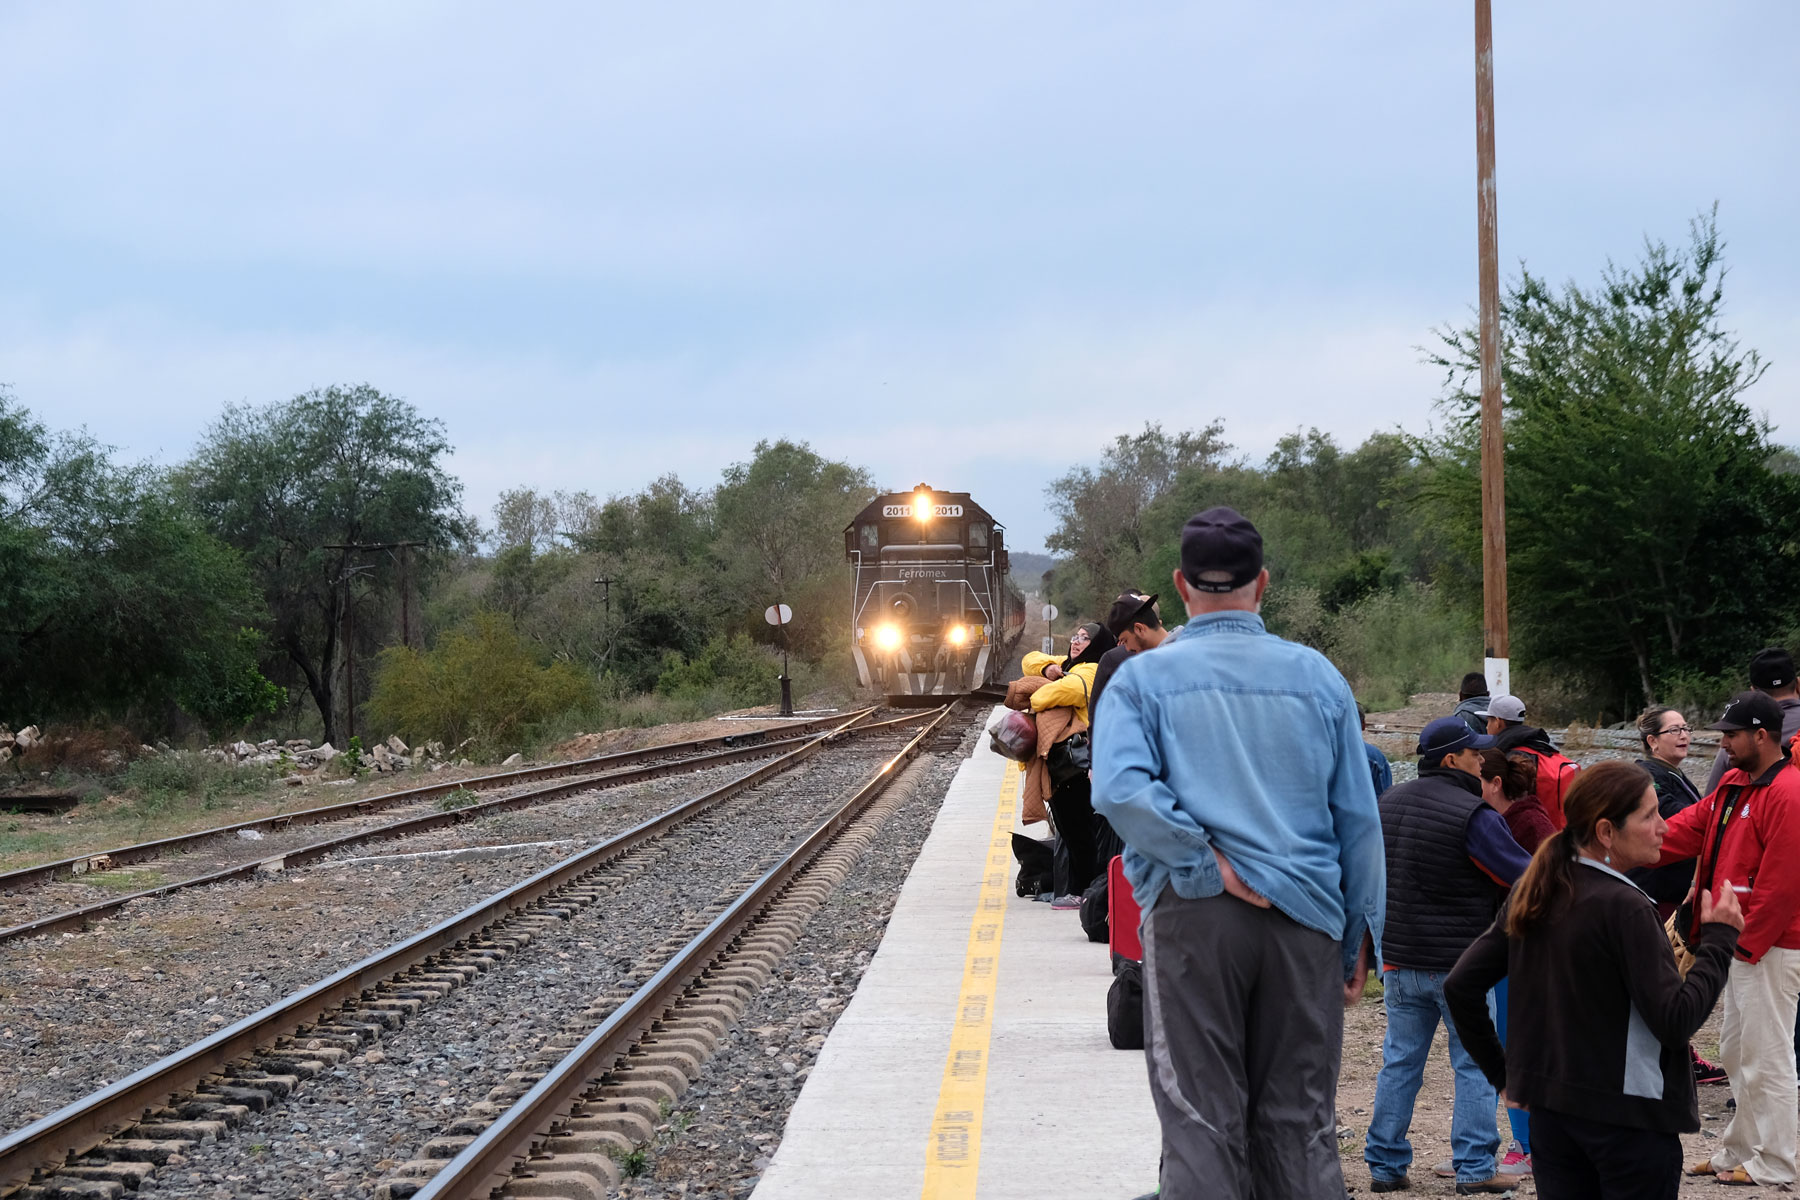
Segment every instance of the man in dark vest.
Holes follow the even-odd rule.
[[[1419,778],[1392,786],[1379,800],[1387,865],[1388,889],[1382,959],[1387,1028],[1365,1153],[1375,1193],[1406,1189],[1413,1150],[1407,1136],[1428,1053],[1440,1019],[1446,1027],[1455,1079],[1452,1145],[1457,1194],[1507,1191],[1521,1183],[1520,1175],[1497,1172],[1496,1092],[1465,1050],[1449,1018],[1442,982],[1464,950],[1491,925],[1505,892],[1529,865],[1529,857],[1514,839],[1500,814],[1482,801],[1479,751],[1495,743],[1491,736],[1474,732],[1457,715],[1431,721],[1421,733]]]

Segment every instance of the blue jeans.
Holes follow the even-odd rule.
[[[1506,1111],[1516,1148],[1528,1157],[1531,1152],[1528,1114],[1523,1110],[1509,1106]],[[1493,1005],[1497,1032],[1503,1044],[1507,1041],[1508,979],[1502,978],[1492,991]],[[1799,1032],[1796,1040],[1800,1040]]]
[[[1440,1020],[1446,1026],[1455,1083],[1452,1123],[1452,1152],[1458,1182],[1479,1182],[1494,1177],[1499,1140],[1496,1122],[1497,1093],[1466,1052],[1450,1020],[1443,993],[1444,973],[1392,968],[1382,973],[1387,1026],[1372,1116],[1365,1144],[1365,1158],[1374,1179],[1396,1180],[1406,1175],[1412,1160],[1412,1147],[1407,1135],[1430,1047]]]

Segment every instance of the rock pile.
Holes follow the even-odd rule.
[[[35,725],[27,726],[15,734],[4,724],[0,724],[0,763],[8,762],[13,758],[24,754],[41,741],[40,729]]]
[[[207,747],[198,753],[211,760],[234,766],[266,766],[289,770],[304,778],[347,753],[326,742],[316,746],[306,739],[268,739],[253,743],[243,740]],[[387,774],[415,770],[438,770],[451,765],[468,765],[467,759],[458,760],[474,739],[467,740],[448,753],[441,741],[430,741],[412,749],[396,735],[363,750],[360,767]],[[10,763],[35,749],[57,760],[59,747],[66,749],[69,738],[46,738],[35,724],[14,732],[0,723],[0,764]],[[133,752],[128,745],[103,751],[97,765],[104,770],[122,769],[130,759],[177,753],[168,743],[159,741],[156,745],[139,745]]]
[[[346,753],[327,742],[315,747],[305,740],[280,741],[270,739],[254,744],[242,741],[221,747],[212,747],[202,752],[218,761],[241,765],[282,765],[284,761],[298,771],[315,770]],[[396,735],[363,751],[362,764],[378,772],[388,773],[410,770],[435,770],[454,761],[454,756],[447,756],[442,742],[432,741],[412,749]]]

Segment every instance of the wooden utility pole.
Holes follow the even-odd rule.
[[[1510,694],[1508,616],[1505,533],[1504,456],[1495,155],[1492,25],[1492,0],[1475,0],[1480,354],[1481,401],[1480,420],[1484,602],[1484,671],[1492,695]]]
[[[357,572],[374,569],[351,562],[351,556],[366,551],[400,551],[402,644],[411,645],[410,569],[410,549],[426,545],[421,541],[398,541],[381,543],[353,543],[325,544],[321,548],[342,551],[339,581],[343,588],[342,622],[345,660],[346,692],[346,729],[348,737],[355,737],[355,636],[353,578]]]

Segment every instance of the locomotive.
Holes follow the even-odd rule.
[[[871,501],[844,531],[846,556],[853,569],[853,653],[861,684],[879,688],[890,698],[960,695],[1005,680],[1013,649],[1023,629],[1023,598],[1011,585],[1003,527],[965,492],[942,492],[922,483],[911,491],[882,494]]]

